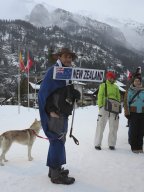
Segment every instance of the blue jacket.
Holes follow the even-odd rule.
[[[131,102],[131,100],[135,94],[136,94],[139,89],[136,89],[135,87],[131,86],[128,90],[128,91],[125,96],[126,97],[124,103],[125,115],[129,115],[131,111],[132,112],[139,113],[144,113],[144,88],[142,88],[139,90],[141,90],[138,95],[134,98],[133,102],[129,105],[129,102]]]
[[[57,89],[66,86],[66,81],[64,80],[54,80],[53,77],[53,72],[54,66],[58,66],[58,64],[55,64],[48,70],[41,84],[40,89],[38,95],[39,111],[41,120],[41,124],[44,131],[44,132],[48,138],[52,138],[54,139],[58,138],[58,135],[53,133],[49,131],[48,126],[48,116],[45,110],[46,100],[49,95]]]

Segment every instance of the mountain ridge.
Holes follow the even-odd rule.
[[[44,15],[48,18],[42,21],[44,22],[48,22],[49,26],[44,27],[41,25],[37,27],[30,23],[26,21],[18,20],[0,20],[0,69],[1,73],[0,82],[0,95],[12,95],[16,94],[17,84],[18,60],[20,49],[22,52],[22,54],[25,64],[27,59],[26,53],[30,50],[33,54],[34,60],[35,65],[31,68],[31,77],[35,75],[34,69],[36,64],[37,71],[37,75],[40,76],[45,73],[47,68],[51,66],[49,56],[49,52],[51,48],[56,52],[59,48],[63,47],[67,47],[73,50],[78,55],[78,59],[75,62],[76,65],[85,68],[103,69],[112,68],[117,71],[118,78],[122,74],[124,75],[127,69],[134,71],[136,67],[141,65],[144,59],[142,53],[137,51],[133,49],[129,49],[126,40],[121,32],[115,28],[107,24],[104,24],[95,20],[94,21],[89,18],[85,17],[79,17],[79,15],[74,15],[71,13],[61,9],[56,10],[50,13],[42,6],[40,8],[44,9]],[[63,23],[59,20],[60,25],[58,26],[53,23],[53,25],[49,22],[56,18],[61,16],[64,22]],[[41,10],[40,13],[36,12],[39,16],[38,20],[33,17],[32,16],[35,12],[28,18],[33,18],[37,22],[41,21]],[[75,20],[78,18],[80,20]]]

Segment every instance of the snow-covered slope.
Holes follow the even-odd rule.
[[[104,21],[107,23],[120,29],[124,35],[126,39],[129,43],[130,44],[136,49],[142,51],[144,51],[144,24],[142,23],[137,22],[132,20],[124,20],[108,18]]]
[[[25,192],[61,192],[67,191],[72,192],[135,192],[144,192],[144,187],[143,183],[144,179],[144,171],[143,173],[144,165],[144,154],[135,154],[130,151],[130,147],[127,140],[127,133],[128,129],[126,126],[127,121],[123,114],[120,115],[120,123],[118,133],[118,137],[116,149],[115,151],[110,151],[107,144],[108,132],[108,128],[107,126],[104,135],[103,142],[101,151],[95,151],[93,144],[98,112],[97,106],[90,106],[88,107],[76,109],[75,114],[73,130],[73,134],[78,138],[80,145],[78,146],[74,144],[73,140],[67,137],[66,147],[67,155],[67,163],[65,167],[69,169],[71,176],[75,177],[76,181],[72,186],[68,186],[52,184],[47,176],[48,170],[46,166],[46,161],[49,143],[44,139],[37,138],[32,149],[32,153],[34,160],[30,162],[27,159],[27,147],[16,143],[12,145],[7,155],[8,162],[2,167],[0,167],[0,190],[3,192],[14,192],[18,191]],[[23,107],[20,108],[20,114],[18,114],[18,106],[0,106],[0,114],[1,120],[0,133],[1,133],[7,130],[18,129],[24,129],[29,127],[36,117],[39,119],[39,115],[38,110],[31,109],[29,110]],[[69,121],[69,128],[71,125],[71,115]],[[41,129],[40,135],[45,137]]]
[[[40,4],[39,4],[35,6],[31,12],[29,18],[29,22],[35,25],[36,26],[45,26],[43,27],[49,26],[56,25],[65,30],[68,30],[70,34],[72,32],[70,31],[77,28],[75,27],[81,27],[86,28],[92,31],[95,31],[99,33],[104,35],[110,39],[110,38],[114,38],[115,39],[121,43],[125,44],[125,40],[126,41],[122,33],[116,28],[109,25],[90,18],[88,17],[77,14],[58,8],[51,12],[48,12],[47,8],[44,5]]]

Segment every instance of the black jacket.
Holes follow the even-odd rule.
[[[74,87],[71,83],[71,85],[66,86],[58,89],[51,94],[47,99],[45,109],[48,115],[49,115],[50,112],[57,112],[55,113],[60,114],[71,115],[72,113],[73,108],[75,100],[77,100],[76,101],[80,99],[80,92],[78,90],[74,89]]]

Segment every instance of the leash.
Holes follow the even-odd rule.
[[[57,140],[55,139],[48,139],[46,136],[46,138],[38,135],[34,130],[32,130],[33,134],[37,136],[39,138],[47,140]],[[59,140],[63,138],[64,134],[61,135],[61,136],[56,139],[60,139]]]
[[[49,139],[38,135],[34,130],[32,130],[33,134],[40,138],[48,140]]]
[[[69,137],[72,138],[73,138],[73,139],[75,143],[75,144],[79,145],[79,141],[72,135],[73,127],[74,117],[75,113],[75,109],[76,101],[74,103],[74,107],[73,111],[72,120],[71,126],[70,133]]]

